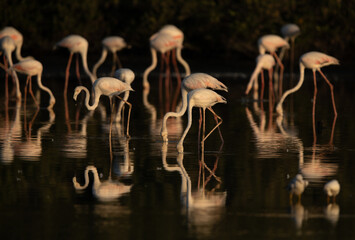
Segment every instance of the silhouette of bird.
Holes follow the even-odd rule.
[[[18,30],[13,27],[9,26],[5,27],[0,31],[0,38],[4,38],[2,37],[7,36],[11,37],[14,41],[16,48],[16,52],[15,52],[17,60],[20,61],[29,59],[33,59],[34,58],[30,56],[26,57],[22,57],[21,53],[21,49],[23,44],[23,36]]]
[[[31,84],[31,79],[33,75],[34,76],[37,76],[37,83],[40,89],[47,92],[50,96],[49,102],[48,109],[52,109],[56,101],[54,96],[51,90],[43,85],[42,82],[41,78],[42,78],[43,67],[42,63],[36,60],[32,59],[28,59],[28,60],[21,61],[13,65],[12,69],[20,73],[27,75],[27,83]],[[39,107],[39,105],[36,101],[31,89],[31,85],[30,86],[30,92],[32,96],[38,107]],[[25,97],[26,95],[26,89],[25,91]]]
[[[183,153],[183,142],[191,126],[192,122],[192,108],[195,107],[199,107],[203,109],[203,138],[201,141],[202,144],[214,130],[222,123],[222,119],[211,109],[211,107],[218,103],[227,103],[226,99],[215,92],[209,89],[200,88],[192,91],[188,93],[188,98],[187,96],[188,104],[188,123],[186,128],[182,136],[177,145],[177,149],[179,153]],[[216,117],[220,120],[216,126],[205,136],[204,134],[205,128],[205,109],[208,108],[214,115]]]
[[[98,68],[102,65],[105,60],[109,51],[110,52],[112,53],[113,61],[112,70],[111,74],[112,76],[117,64],[117,68],[122,68],[122,65],[117,54],[117,51],[119,51],[127,47],[129,47],[123,38],[118,36],[110,36],[105,38],[104,38],[101,43],[102,43],[102,53],[100,58],[95,64],[93,68],[92,74],[97,78],[97,72]]]
[[[258,75],[261,74],[262,89],[261,91],[260,98],[262,101],[263,97],[264,84],[264,80],[263,69],[268,70],[269,74],[269,88],[270,92],[272,90],[273,92],[272,80],[272,76],[273,68],[275,65],[275,61],[273,57],[269,54],[262,54],[257,57],[256,61],[257,63],[255,68],[251,76],[245,92],[246,95],[248,95],[251,88],[254,86],[254,97],[257,97],[258,85],[257,78],[258,80]]]
[[[209,88],[215,90],[220,90],[228,92],[228,88],[221,82],[215,78],[207,74],[203,73],[194,73],[184,78],[181,86],[182,106],[178,112],[169,112],[165,114],[163,120],[162,124],[161,135],[164,141],[168,141],[168,133],[166,124],[169,117],[181,117],[186,111],[188,103],[187,98],[188,93],[193,90],[203,88]]]
[[[92,105],[89,104],[90,97],[90,93],[88,89],[83,86],[79,86],[75,88],[73,97],[76,102],[76,100],[78,95],[83,91],[86,93],[85,104],[88,110],[92,111],[96,109],[99,103],[100,96],[103,95],[108,96],[110,100],[111,115],[110,132],[111,135],[114,106],[112,97],[116,96],[121,99],[123,99],[118,96],[122,93],[126,91],[134,91],[129,84],[122,81],[116,78],[110,77],[103,77],[97,79],[94,83],[92,87],[92,91],[94,96],[94,101]],[[129,136],[128,132],[129,130],[127,128],[127,136]],[[130,105],[127,101],[125,102]],[[129,123],[129,118],[128,121]]]
[[[298,202],[302,201],[301,200],[301,196],[305,189],[308,185],[309,184],[307,180],[304,180],[302,174],[297,174],[290,182],[287,188],[290,194],[290,203],[292,203],[292,201],[293,195],[299,196],[298,197]]]
[[[336,107],[335,103],[333,90],[333,86],[323,73],[321,70],[322,67],[330,65],[339,65],[339,61],[333,57],[320,52],[313,51],[304,54],[301,56],[299,61],[300,63],[299,67],[300,69],[300,74],[299,81],[295,87],[286,91],[282,96],[276,108],[277,112],[281,115],[283,115],[283,110],[282,105],[287,96],[299,90],[302,85],[304,80],[304,76],[305,68],[310,68],[313,72],[313,77],[315,89],[313,103],[313,110],[315,109],[316,95],[317,91],[316,80],[316,71],[318,71],[330,87],[334,113],[336,117],[337,115]]]
[[[95,76],[91,73],[88,67],[87,60],[88,45],[88,41],[86,39],[79,35],[69,35],[60,41],[56,43],[55,48],[57,47],[61,47],[66,48],[68,49],[70,53],[66,69],[65,84],[64,91],[64,95],[66,95],[67,91],[70,67],[73,55],[77,53],[81,55],[83,67],[85,72],[89,77],[92,83],[96,80]],[[78,58],[77,61],[77,73],[79,79],[79,75],[78,66]]]
[[[330,199],[331,196],[333,199],[333,203],[335,203],[336,197],[339,194],[340,190],[340,185],[338,181],[334,179],[325,184],[323,189],[325,193],[327,196],[327,202],[329,205]]]
[[[295,24],[291,23],[290,23],[282,26],[281,31],[281,33],[284,38],[287,42],[291,41],[291,63],[292,63],[294,56],[294,52],[295,38],[299,36],[301,32],[299,26]],[[287,47],[283,47],[279,55],[280,60],[282,61],[283,58]]]

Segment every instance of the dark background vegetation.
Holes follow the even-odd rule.
[[[149,37],[165,24],[173,24],[180,28],[185,33],[184,56],[192,58],[211,56],[224,59],[247,58],[254,59],[257,54],[256,40],[266,33],[280,34],[280,27],[286,23],[295,23],[300,26],[302,33],[297,40],[296,56],[308,51],[315,50],[324,52],[339,58],[342,63],[350,61],[354,50],[355,14],[355,1],[347,0],[305,0],[301,1],[291,0],[287,1],[279,0],[199,0],[195,1],[177,0],[104,0],[80,0],[40,1],[20,0],[6,1],[2,0],[0,4],[1,13],[0,17],[1,27],[8,26],[15,26],[24,36],[24,42],[23,51],[33,56],[47,54],[52,51],[53,45],[68,34],[79,34],[85,37],[89,42],[89,52],[99,54],[101,48],[100,43],[103,38],[109,35],[118,35],[124,37],[133,47],[130,51],[134,54],[141,55],[149,53]]]

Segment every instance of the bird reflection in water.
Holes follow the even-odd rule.
[[[199,173],[197,181],[197,189],[193,189],[191,178],[185,168],[183,161],[184,153],[178,153],[176,160],[178,164],[167,164],[167,151],[168,143],[164,142],[162,146],[162,162],[163,166],[166,171],[177,171],[181,176],[181,203],[185,211],[189,227],[195,229],[198,233],[209,237],[212,232],[212,226],[219,221],[224,213],[227,193],[224,191],[220,191],[221,179],[215,174],[218,166],[219,155],[217,155],[213,168],[211,170],[206,164],[203,152],[201,155]]]
[[[92,191],[93,196],[100,201],[115,201],[124,195],[128,194],[131,190],[132,184],[127,185],[120,181],[122,178],[126,178],[131,176],[133,172],[133,165],[131,162],[129,155],[129,139],[125,139],[124,154],[124,158],[123,164],[117,164],[117,165],[113,163],[113,154],[110,148],[110,160],[109,175],[107,180],[101,181],[97,168],[93,165],[87,166],[84,172],[84,178],[85,180],[84,185],[80,185],[75,175],[73,178],[73,184],[76,191],[81,192],[86,189],[89,185],[89,173],[91,172],[93,176]],[[112,172],[116,172],[116,179],[113,179]],[[115,165],[120,167],[117,169],[113,169]]]
[[[338,204],[334,203],[329,203],[324,209],[324,214],[326,219],[335,227],[339,219],[340,212],[340,208]]]
[[[304,221],[307,220],[308,216],[308,212],[304,207],[301,202],[297,202],[296,204],[292,205],[291,206],[291,215],[295,222],[296,228],[300,230],[302,227]]]

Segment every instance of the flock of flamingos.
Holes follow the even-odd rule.
[[[183,143],[192,123],[192,107],[200,108],[200,129],[202,136],[199,145],[203,149],[204,143],[210,134],[217,129],[222,122],[222,118],[215,113],[212,108],[216,103],[227,103],[226,99],[215,91],[228,91],[228,87],[215,78],[205,73],[191,73],[188,63],[182,58],[181,53],[183,45],[184,35],[182,31],[173,25],[166,25],[149,38],[152,60],[152,64],[143,72],[143,84],[144,90],[149,89],[148,75],[157,67],[157,52],[161,53],[161,65],[166,65],[166,74],[170,73],[169,65],[171,60],[176,72],[178,72],[177,61],[185,68],[185,78],[181,81],[179,74],[177,78],[178,91],[181,87],[181,104],[176,106],[177,111],[167,112],[162,121],[161,136],[164,142],[168,141],[167,121],[169,117],[179,117],[184,115],[187,110],[188,118],[187,126],[176,146],[179,153],[184,153]],[[70,53],[66,69],[64,94],[66,98],[69,78],[69,71],[74,53],[80,54],[84,70],[92,82],[92,92],[83,86],[76,87],[73,95],[74,101],[83,90],[86,95],[85,104],[88,110],[95,110],[99,104],[101,95],[109,97],[111,110],[110,133],[110,140],[115,106],[114,97],[121,99],[118,109],[116,120],[121,118],[123,107],[126,103],[129,107],[126,130],[126,136],[129,137],[129,128],[131,105],[128,101],[130,91],[133,91],[131,84],[136,76],[132,70],[122,67],[116,52],[128,46],[122,37],[115,36],[107,37],[102,42],[102,55],[90,72],[87,62],[88,40],[78,35],[70,35],[56,43],[56,47],[67,48]],[[272,101],[279,100],[276,109],[277,113],[282,116],[283,112],[282,104],[289,95],[299,90],[303,83],[306,68],[312,69],[315,88],[313,106],[313,116],[315,107],[317,90],[316,79],[316,71],[320,73],[330,88],[333,107],[335,117],[338,116],[334,99],[333,86],[320,69],[325,66],[339,64],[338,59],[323,53],[314,51],[303,54],[299,60],[300,77],[296,86],[282,93],[282,81],[284,68],[282,61],[285,51],[291,47],[292,54],[295,39],[300,33],[299,27],[294,24],[287,24],[281,30],[283,37],[271,34],[263,36],[258,40],[259,54],[256,60],[256,66],[244,93],[248,94],[253,88],[253,99],[262,100],[264,92],[264,79],[263,70],[267,70],[269,74],[269,95]],[[31,76],[37,76],[38,87],[50,95],[48,109],[52,109],[56,101],[52,91],[42,84],[41,78],[43,67],[41,63],[31,57],[21,57],[21,50],[24,36],[13,27],[5,27],[0,32],[0,50],[4,57],[4,63],[0,66],[6,71],[6,75],[11,75],[16,88],[16,97],[19,102],[21,98],[20,84],[17,75],[19,73],[27,75],[24,100],[26,100],[28,91],[39,108],[39,104],[32,91],[31,82]],[[301,174],[297,174],[295,178],[289,183],[290,201],[295,194],[300,202],[301,195],[308,184]],[[113,53],[113,77],[97,77],[97,71],[106,58],[109,52]],[[328,198],[333,197],[333,202],[341,189],[337,180],[333,180],[324,185],[324,190]],[[216,125],[209,133],[205,134],[205,112],[207,108],[214,116]],[[280,70],[278,82],[273,82],[273,69]],[[172,85],[166,78],[164,89],[168,90]],[[14,64],[12,58],[14,51],[18,62]],[[259,90],[258,75],[261,74],[261,89]],[[8,99],[7,85],[6,81],[5,92]],[[79,75],[78,63],[75,72]],[[120,68],[114,72],[116,64]],[[281,49],[279,56],[276,52]],[[160,84],[161,88],[163,84],[161,80]]]

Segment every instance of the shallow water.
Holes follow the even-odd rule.
[[[159,101],[158,74],[150,76],[151,92],[142,91],[141,75],[137,74],[129,100],[133,105],[130,127],[131,138],[127,140],[124,135],[124,126],[114,123],[112,143],[112,159],[110,158],[109,135],[109,123],[110,115],[108,99],[101,97],[102,105],[92,113],[86,110],[82,95],[76,103],[71,97],[76,83],[76,78],[72,76],[67,101],[62,96],[63,76],[44,76],[43,83],[53,90],[57,101],[53,112],[45,109],[49,97],[44,93],[40,94],[41,109],[37,113],[31,97],[27,99],[26,112],[23,105],[10,100],[7,109],[1,104],[0,144],[1,148],[0,181],[0,236],[5,239],[103,238],[142,239],[152,238],[161,239],[229,239],[233,238],[254,239],[288,239],[302,236],[306,238],[332,238],[353,239],[355,235],[352,227],[355,219],[355,203],[353,195],[354,170],[353,161],[355,153],[354,140],[355,131],[353,103],[354,99],[354,89],[353,74],[325,72],[335,86],[335,99],[338,109],[338,119],[334,118],[328,86],[319,78],[316,114],[316,141],[313,133],[312,116],[313,86],[311,72],[307,72],[306,81],[301,90],[290,97],[284,104],[285,117],[279,119],[269,101],[265,100],[262,105],[243,95],[249,73],[213,73],[229,87],[229,93],[219,93],[227,98],[228,104],[217,104],[213,109],[224,120],[220,128],[224,141],[223,145],[217,130],[206,140],[204,153],[198,153],[198,111],[194,108],[193,125],[184,142],[184,154],[177,154],[176,144],[187,123],[186,117],[169,120],[169,144],[164,144],[160,137],[161,120],[166,110],[166,105]],[[300,171],[310,183],[298,204],[296,197],[290,204],[286,185]],[[333,178],[339,179],[341,191],[334,204],[328,205],[322,189],[324,183]],[[99,189],[109,185],[120,192],[114,199],[105,199]],[[85,169],[90,169],[88,187],[82,190],[75,190],[73,179],[81,186],[85,184]],[[206,125],[208,130],[214,126],[214,120],[208,111]],[[290,77],[299,77],[287,74],[285,78],[285,88],[291,86]],[[102,184],[93,185],[95,174],[98,179]]]

